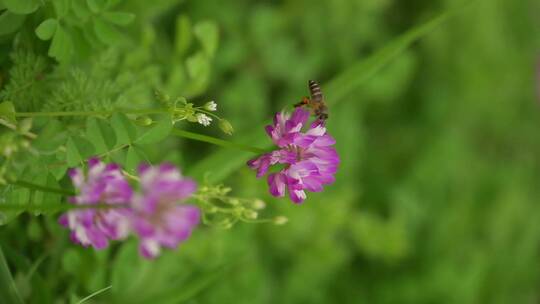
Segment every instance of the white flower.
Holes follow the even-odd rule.
[[[217,103],[216,105],[215,101],[211,101],[207,103],[204,106],[204,108],[208,111],[216,111],[217,109]]]
[[[196,114],[197,121],[204,126],[207,126],[211,124],[212,118],[211,118],[204,114],[200,113]]]

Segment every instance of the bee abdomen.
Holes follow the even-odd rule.
[[[318,83],[312,80],[309,80],[308,82],[309,90],[313,101],[322,101],[323,96],[322,95],[320,87]]]

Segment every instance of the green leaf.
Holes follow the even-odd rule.
[[[86,2],[88,6],[93,13],[98,13],[103,9],[105,5],[105,1],[103,0],[87,0]]]
[[[3,3],[7,9],[9,11],[16,14],[28,14],[32,13],[38,9],[40,3],[39,0],[3,0]]]
[[[332,80],[326,87],[327,95],[327,99],[330,104],[343,101],[348,94],[372,77],[393,59],[407,49],[412,43],[430,32],[447,19],[450,14],[455,11],[449,11],[439,15],[427,22],[411,29],[395,39],[366,59],[358,62],[349,68],[340,75]]]
[[[175,51],[178,56],[184,56],[191,44],[192,38],[192,29],[191,22],[188,16],[184,15],[179,15],[176,20],[175,41]]]
[[[52,38],[55,32],[58,22],[56,19],[49,18],[44,21],[37,27],[35,31],[37,36],[42,40],[48,40]]]
[[[96,149],[95,152],[97,154],[102,154],[107,152],[114,148],[116,141],[116,137],[115,132],[111,126],[104,120],[91,117],[87,120],[86,131],[86,135],[87,139],[91,141],[94,145]]]
[[[109,45],[115,45],[120,43],[125,40],[121,33],[117,31],[117,29],[110,23],[104,20],[99,18],[94,18],[94,31],[98,39],[103,43]]]
[[[14,204],[19,202],[16,198],[15,187],[11,185],[6,185],[8,186],[0,187],[0,208],[5,203]],[[9,210],[0,211],[0,226],[4,225],[8,223],[19,214],[21,213],[21,211]]]
[[[0,249],[0,298],[7,303],[19,304],[23,304],[23,302],[16,287],[15,281],[14,281],[8,266],[1,248]]]
[[[87,158],[94,155],[94,148],[92,144],[83,138],[76,136],[72,136],[67,140],[66,147],[66,159],[68,166],[73,167],[81,165]]]
[[[80,19],[85,20],[89,17],[91,12],[90,11],[87,6],[85,2],[77,0],[72,2],[72,8],[76,16]]]
[[[131,13],[121,12],[106,12],[102,14],[102,15],[104,19],[114,24],[122,26],[125,26],[131,23],[132,23],[135,18],[135,15]]]
[[[94,52],[92,48],[91,42],[88,40],[83,31],[83,29],[75,28],[71,28],[73,41],[74,45],[74,54],[75,56],[74,60],[86,59],[90,57]]]
[[[211,58],[213,57],[217,48],[219,36],[218,29],[215,23],[211,21],[204,21],[196,24],[194,28],[194,33],[197,39],[200,41],[207,56]]]
[[[60,203],[61,199],[61,195],[60,194],[36,190],[31,190],[31,195],[29,199],[25,204],[30,204],[35,207],[43,210],[37,210],[33,212],[34,215],[38,215],[44,213],[51,213],[45,211],[50,210],[55,213],[56,208],[50,208],[56,206]],[[47,187],[56,189],[60,189],[59,185],[55,178],[49,173],[47,168],[41,164],[37,164],[31,167],[28,173],[22,178],[25,180],[30,180],[34,183],[39,185],[43,185]]]
[[[197,80],[206,78],[209,73],[210,69],[210,64],[206,56],[202,53],[197,53],[194,55],[189,57],[186,62],[188,73],[191,79]]]
[[[186,96],[191,97],[199,94],[203,92],[206,88],[208,84],[210,76],[211,67],[210,62],[207,56],[203,52],[199,52],[189,57],[186,61],[186,65],[190,81],[185,89],[186,93],[185,94]]]
[[[42,205],[43,203],[45,193],[41,191],[31,191],[31,195],[27,204],[36,205]],[[45,169],[41,174],[31,174],[31,179],[33,183],[40,185],[46,185],[47,181],[48,173]],[[32,173],[34,173],[36,168],[33,168]],[[27,180],[27,177],[25,177],[25,180]]]
[[[119,3],[123,1],[124,0],[106,0],[106,3],[105,8],[108,9],[112,8],[118,5]]]
[[[66,16],[69,10],[70,6],[70,0],[54,0],[53,3],[56,14],[58,17],[62,17]],[[75,0],[75,2],[78,2],[80,0]]]
[[[173,127],[171,121],[167,120],[163,120],[158,122],[151,128],[140,136],[135,142],[139,144],[151,144],[159,142],[165,139],[170,133]]]
[[[66,162],[66,152],[63,150],[58,150],[55,154],[51,155],[42,155],[40,158],[41,163],[48,168],[50,175],[56,180],[60,180],[64,177],[66,172],[69,168]]]
[[[125,169],[130,173],[135,174],[138,166],[141,162],[141,161],[145,159],[144,154],[140,149],[140,148],[134,145],[130,146],[127,152],[126,160],[125,165]]]
[[[125,164],[127,157],[127,149],[120,149],[122,150],[118,150],[113,153],[109,154],[111,161],[121,164]]]
[[[66,142],[67,134],[66,136],[65,128],[58,120],[51,119],[39,133],[37,138],[32,142],[32,146],[37,149],[40,153],[45,154],[50,154],[56,152],[60,146]]]
[[[0,35],[3,35],[10,34],[18,30],[22,25],[24,23],[25,17],[24,15],[18,15],[13,13],[9,11],[4,11],[0,16]]]
[[[117,141],[116,145],[128,144],[131,143],[137,139],[137,131],[136,127],[126,115],[121,113],[117,113],[112,116],[111,120],[111,124],[116,134]]]
[[[409,47],[415,41],[429,33],[445,20],[451,12],[445,12],[426,22],[411,29],[393,40],[380,50],[369,57],[355,64],[340,75],[334,78],[328,85],[324,87],[324,91],[327,96],[327,102],[331,105],[344,101],[347,96],[379,71],[393,59]],[[221,150],[198,162],[194,167],[189,170],[189,175],[202,178],[209,172],[213,173],[208,176],[208,181],[211,183],[220,181],[236,170],[245,165],[247,159],[257,156],[254,154],[228,150]],[[244,136],[239,142],[248,142],[253,145],[265,148],[271,148],[271,142],[265,138],[264,129],[265,122]]]
[[[71,57],[73,49],[73,44],[70,36],[67,31],[63,29],[60,25],[57,25],[55,33],[51,44],[49,50],[48,55],[56,59],[60,62],[64,62],[68,61]]]
[[[207,289],[213,284],[214,284],[220,279],[224,279],[226,274],[229,270],[226,266],[221,266],[213,269],[198,273],[194,274],[192,279],[191,279],[184,284],[183,283],[181,291],[174,289],[168,292],[164,292],[157,296],[153,299],[157,303],[181,303],[190,300],[198,294]]]
[[[0,104],[0,118],[4,119],[11,123],[16,123],[16,118],[15,114],[16,112],[13,103],[9,101],[5,101],[1,103]]]

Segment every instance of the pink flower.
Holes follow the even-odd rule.
[[[132,220],[134,232],[138,235],[141,241],[139,248],[141,254],[147,258],[153,258],[160,254],[161,247],[176,248],[180,243],[188,238],[200,219],[200,210],[195,206],[183,204],[178,204],[193,194],[197,187],[195,182],[190,179],[183,178],[178,170],[172,164],[163,164],[158,167],[153,167],[146,165],[140,166],[139,170],[141,187],[140,193],[135,194],[132,204],[134,213]]]
[[[132,189],[124,178],[118,165],[114,164],[105,164],[96,158],[88,159],[88,171],[86,176],[81,168],[70,169],[69,174],[74,185],[78,192],[76,196],[69,198],[69,202],[76,205],[109,204],[127,204],[131,199],[132,193]],[[122,208],[100,209],[98,208],[73,210],[69,211],[61,216],[59,220],[60,224],[71,230],[71,240],[86,247],[87,246],[92,246],[97,249],[102,249],[108,246],[108,240],[118,240],[127,237],[129,230],[129,210]]]
[[[292,202],[299,203],[304,201],[306,197],[305,191],[318,192],[323,190],[323,186],[334,182],[334,176],[340,161],[338,154],[333,146],[336,141],[327,133],[323,122],[316,120],[312,123],[307,131],[301,132],[310,116],[310,112],[298,107],[291,115],[284,112],[276,114],[273,124],[265,127],[268,134],[279,149],[269,152],[249,161],[248,166],[257,171],[257,178],[264,176],[273,164],[285,164],[284,168],[277,172],[268,175],[269,190],[272,195],[278,197],[283,197],[287,189]]]

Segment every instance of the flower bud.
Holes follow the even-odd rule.
[[[259,199],[257,199],[253,201],[252,205],[254,209],[259,210],[264,209],[266,206],[265,202]]]
[[[17,127],[17,130],[22,134],[29,132],[32,126],[32,119],[30,118],[25,119],[21,120]]]
[[[232,135],[234,131],[233,127],[228,121],[224,119],[220,119],[218,124],[220,128],[224,133],[228,135]]]
[[[258,213],[257,212],[252,210],[246,209],[245,211],[244,209],[243,216],[247,219],[253,220],[258,218]]]
[[[276,225],[283,225],[287,223],[288,222],[288,218],[284,216],[278,216],[273,219],[273,223]]]
[[[152,124],[153,120],[149,117],[147,116],[138,116],[135,121],[138,125],[143,126],[147,126],[151,124]]]
[[[28,140],[24,139],[19,142],[19,146],[25,149],[28,149],[30,146],[30,142]]]
[[[232,228],[233,224],[233,223],[229,221],[229,222],[224,223],[221,227],[223,229],[228,229]]]
[[[171,106],[170,105],[170,96],[160,91],[157,90],[154,92],[156,100],[167,107]]]
[[[210,111],[216,111],[217,109],[217,103],[216,105],[215,101],[209,101],[211,102],[207,102],[203,107],[205,110]]]
[[[211,206],[206,208],[203,210],[207,213],[215,213],[217,212],[217,208],[215,206]]]

